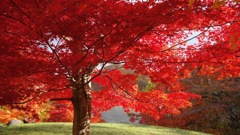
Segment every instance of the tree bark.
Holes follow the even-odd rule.
[[[74,111],[73,125],[72,134],[75,135],[89,135],[90,133],[90,129],[91,111],[91,95],[89,86],[83,86],[82,88],[74,87],[77,89],[73,89],[73,95],[72,100]]]

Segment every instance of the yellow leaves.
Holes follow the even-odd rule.
[[[185,69],[184,71],[183,69],[183,73],[185,77],[191,77],[191,72],[190,71]]]
[[[213,9],[216,9],[224,5],[226,1],[227,0],[214,0],[213,3]],[[240,0],[234,0],[234,2],[239,3],[240,1]]]
[[[225,4],[225,1],[223,0],[214,0],[213,5],[213,9],[216,9]]]
[[[240,1],[240,0],[234,0],[234,2],[239,3]]]
[[[237,47],[238,46],[237,43],[232,43],[230,46],[230,50],[235,50]]]
[[[15,109],[11,109],[7,107],[3,107],[1,108],[0,109],[0,123],[5,123],[5,124],[9,121],[13,119],[17,119],[21,117],[23,114],[23,112],[19,110]]]
[[[194,4],[195,0],[188,0],[190,6],[192,6]]]
[[[236,37],[232,35],[230,37],[229,43],[230,41],[230,48],[229,46],[230,50],[235,50],[238,46],[237,42],[240,40],[240,38],[239,36],[236,40]]]

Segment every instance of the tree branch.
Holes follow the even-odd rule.
[[[53,98],[49,100],[52,101],[58,101],[65,100],[72,101],[72,98]]]
[[[224,24],[212,25],[214,22],[211,23],[210,26],[204,27],[199,27],[202,28],[208,28],[197,35],[192,37],[188,39],[183,41],[171,46],[171,47],[168,48],[160,51],[158,52],[165,52],[170,50],[174,50],[171,48],[173,48],[187,42],[192,40],[198,37],[206,32],[211,28],[224,26],[225,25],[230,23],[231,24],[236,22],[240,22],[238,21],[233,20],[233,21],[222,23]]]
[[[152,101],[145,101],[144,99],[144,101],[137,98],[133,95],[128,92],[112,80],[109,76],[105,75],[109,80],[111,85],[113,89],[116,94],[125,98],[129,98],[128,99],[137,101],[143,103],[148,103],[154,106],[157,106],[157,104],[155,103],[150,102]],[[115,85],[116,86],[123,91],[126,95],[121,94],[118,92],[117,91],[114,86]],[[157,111],[160,112],[160,108],[157,108]],[[125,96],[127,95],[130,97]]]
[[[43,94],[54,91],[60,91],[65,90],[68,88],[64,88],[56,90],[50,89],[49,90],[40,92],[35,96],[30,99],[20,102],[8,103],[6,104],[24,104],[32,101],[39,97]]]
[[[143,36],[152,29],[154,28],[154,25],[152,24],[143,31],[136,35],[133,39],[134,40],[132,40],[128,43],[127,47],[126,47],[120,51],[118,53],[108,60],[104,62],[101,68],[97,74],[96,74],[85,83],[84,85],[89,83],[90,82],[102,73],[103,70],[106,65],[107,64],[116,58],[120,55],[122,54],[136,42]]]
[[[31,19],[31,22],[35,24],[36,25],[37,25],[28,14],[23,11],[13,0],[10,0],[11,2],[19,11],[20,12],[26,16],[30,21]]]

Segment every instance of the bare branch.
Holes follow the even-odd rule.
[[[72,70],[74,68],[86,58],[89,53],[90,49],[96,44],[101,41],[106,37],[111,34],[113,30],[112,30],[106,34],[98,39],[94,42],[93,43],[87,50],[87,51],[83,57],[75,63],[73,67],[72,66]]]
[[[43,91],[39,93],[35,96],[30,99],[20,102],[8,103],[9,104],[24,104],[32,101],[36,99],[42,95],[43,94],[54,91],[60,91],[68,89],[66,88],[61,88],[63,89],[59,89],[53,90],[55,89],[50,89],[46,91]]]
[[[183,41],[171,46],[171,47],[168,48],[160,51],[158,52],[165,52],[170,50],[175,47],[183,44],[196,38],[208,31],[210,27],[209,28],[199,34],[195,36],[193,36],[193,37]]]
[[[30,99],[26,100],[22,102],[18,102],[10,103],[8,104],[24,104],[30,102],[34,100],[44,93],[46,92],[41,92],[37,94],[37,95]]]
[[[188,39],[183,41],[171,46],[171,47],[168,48],[160,51],[158,52],[165,52],[171,50],[173,50],[173,48],[180,45],[192,40],[200,36],[201,35],[202,35],[206,32],[211,28],[224,26],[225,25],[230,23],[231,24],[236,22],[240,22],[238,21],[234,21],[236,20],[230,22],[226,22],[222,24],[216,25],[211,25],[215,22],[213,22],[209,25],[211,26],[203,27],[200,28],[208,28],[197,35],[192,37]]]
[[[34,29],[28,25],[24,22],[18,19],[8,15],[6,13],[2,13],[1,15],[14,20],[18,22],[31,29],[32,30]]]
[[[94,79],[101,74],[103,70],[107,63],[103,63],[101,68],[97,74],[96,74],[92,77],[86,82],[83,84],[85,85],[89,83]]]
[[[190,61],[161,61],[161,63],[166,64],[178,64],[193,63],[205,63],[203,62],[211,63],[215,63],[222,64],[222,62],[218,61],[217,62],[211,61],[208,60],[210,59],[206,60],[202,60]],[[152,63],[156,60],[152,59],[142,58],[140,59],[144,60],[145,63]],[[157,62],[160,62],[158,59]]]
[[[48,41],[45,42],[50,49],[52,51],[60,65],[65,69],[63,70],[66,70],[68,76],[65,77],[72,79],[70,78],[72,78],[70,70],[67,68],[61,60],[58,54],[54,48],[52,47]]]
[[[50,99],[50,101],[58,101],[67,100],[72,101],[72,98],[52,98],[54,99]]]
[[[20,12],[23,14],[28,18],[30,18],[28,19],[32,21],[31,22],[35,24],[36,26],[36,24],[29,15],[22,10],[13,0],[10,0],[11,2],[19,11]]]
[[[93,79],[94,79],[101,74],[105,66],[113,60],[122,54],[128,50],[126,49],[128,49],[143,36],[152,29],[154,28],[154,26],[152,23],[150,26],[146,28],[146,29],[135,36],[135,38],[128,43],[127,47],[124,48],[111,58],[103,63],[101,68],[97,74],[96,74],[83,85],[90,83]]]
[[[149,101],[143,100],[145,101],[141,100],[132,94],[128,92],[126,92],[128,91],[124,89],[119,85],[112,80],[109,76],[105,75],[109,80],[114,91],[117,95],[127,98],[131,100],[133,100],[143,103],[148,103],[154,106],[157,106],[157,104],[150,101]],[[121,94],[118,92],[117,91],[114,86],[115,85],[116,86],[123,91],[126,95]],[[159,113],[160,111],[159,107],[158,109],[157,109]],[[130,97],[125,96],[127,95]]]

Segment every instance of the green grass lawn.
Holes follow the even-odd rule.
[[[138,125],[124,124],[103,123],[98,123],[94,124],[91,124],[91,135],[205,135],[207,134],[197,132],[178,129],[161,127],[157,126]],[[0,129],[0,135],[71,135],[72,124],[70,123],[33,123],[31,124],[24,124],[19,126],[5,127]]]

